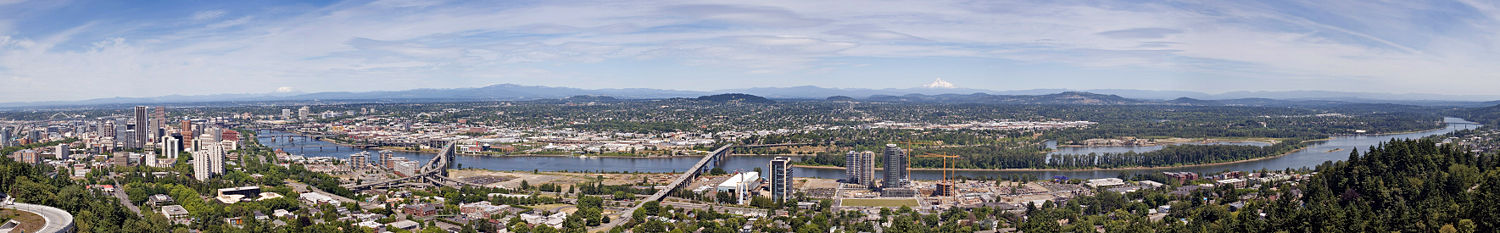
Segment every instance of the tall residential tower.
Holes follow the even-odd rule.
[[[888,197],[908,197],[916,195],[916,191],[909,187],[910,182],[908,169],[909,165],[908,155],[899,147],[895,144],[887,144],[885,149],[883,158],[885,166],[883,187],[881,189],[881,195]]]

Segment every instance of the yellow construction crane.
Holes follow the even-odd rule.
[[[958,193],[954,181],[950,180],[950,176],[956,177],[956,172],[952,170],[953,163],[958,162],[956,161],[950,164],[949,159],[956,159],[960,157],[955,155],[935,154],[926,154],[914,157],[935,158],[942,158],[943,163],[943,167],[941,171],[942,176],[942,180],[938,181],[938,186],[935,192],[941,192],[941,194],[952,196],[956,206],[958,203]]]
[[[939,140],[931,141],[914,141],[910,140],[900,143],[904,147],[902,148],[906,154],[907,164],[911,164],[912,157],[921,157],[942,158],[943,162],[943,167],[940,171],[943,179],[938,182],[938,189],[934,192],[940,192],[952,196],[956,206],[958,203],[958,198],[957,189],[954,182],[949,178],[956,176],[956,172],[952,170],[953,164],[948,161],[950,158],[955,160],[960,157],[955,155],[935,154],[928,154],[917,156],[912,156],[913,145],[942,145],[945,143]]]

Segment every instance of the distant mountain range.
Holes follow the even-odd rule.
[[[1210,94],[1198,92],[1114,89],[1083,90],[1039,89],[1001,91],[959,88],[933,88],[929,87],[873,89],[857,88],[828,88],[812,86],[778,87],[763,87],[709,91],[695,91],[640,88],[608,89],[589,89],[508,84],[499,84],[482,87],[443,89],[417,89],[397,91],[295,93],[237,94],[189,96],[176,95],[144,98],[107,98],[73,101],[0,103],[0,108],[20,109],[29,107],[217,102],[368,100],[389,101],[422,101],[441,100],[510,101],[546,99],[561,99],[578,96],[602,96],[620,99],[650,99],[687,98],[728,93],[740,93],[775,99],[823,99],[836,96],[869,101],[890,101],[1058,104],[1168,104],[1191,105],[1282,105],[1348,103],[1382,103],[1429,106],[1479,107],[1500,104],[1500,96],[1477,96],[1418,94],[1391,94],[1323,91],[1269,91]]]

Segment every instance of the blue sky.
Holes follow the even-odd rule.
[[[655,88],[695,90],[812,85],[845,88],[914,88],[941,78],[961,88],[1013,90],[1042,88],[1184,90],[1204,92],[1302,90],[1479,95],[1500,95],[1500,1],[1362,1],[1358,0],[1278,1],[768,1],[196,1],[0,0],[0,95],[0,102],[237,93],[353,91],[470,87],[504,83],[591,88]]]

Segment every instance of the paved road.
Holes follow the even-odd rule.
[[[37,232],[47,233],[60,232],[67,232],[72,231],[74,227],[73,220],[73,216],[69,213],[63,210],[54,207],[23,203],[15,203],[4,206],[7,208],[34,213],[43,217],[46,222],[45,226]]]
[[[128,198],[128,196],[124,190],[123,186],[121,186],[117,181],[114,183],[115,189],[113,195],[119,199],[120,203],[124,205],[133,212],[139,215],[142,213],[139,207],[133,204]]]

